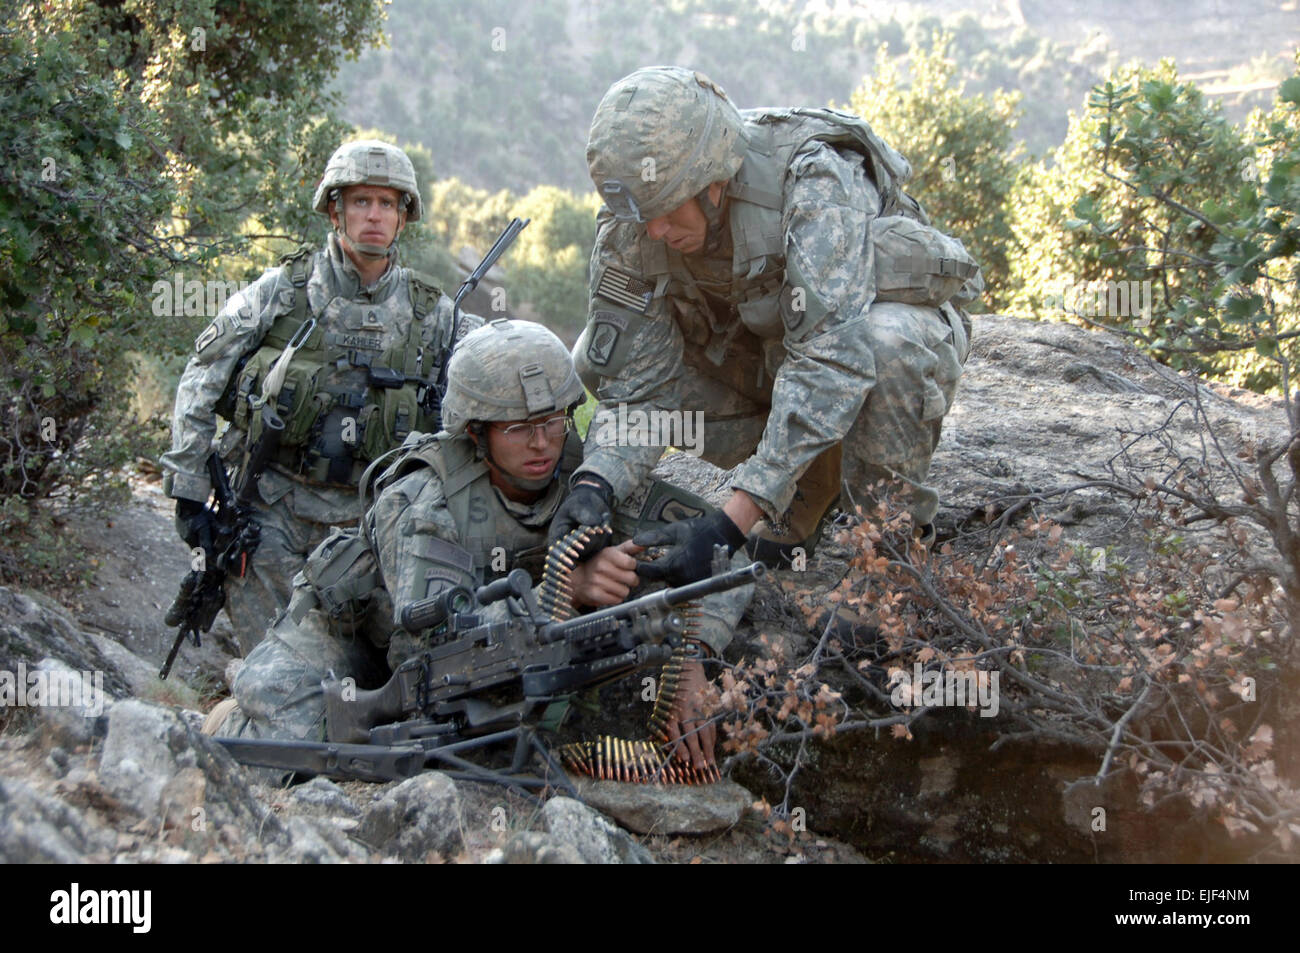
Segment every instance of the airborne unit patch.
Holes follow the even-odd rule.
[[[613,312],[607,311],[596,311],[592,317],[592,328],[587,353],[588,360],[593,364],[603,366],[607,364],[612,354],[621,332],[626,329],[627,319]]]
[[[220,337],[222,333],[221,321],[218,319],[211,322],[199,336],[196,340],[195,345],[195,350],[196,354],[200,354]]]

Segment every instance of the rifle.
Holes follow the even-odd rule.
[[[436,762],[454,768],[450,775],[523,787],[543,786],[547,781],[521,776],[528,751],[540,752],[549,769],[559,770],[527,722],[541,709],[568,693],[621,677],[649,664],[665,662],[682,639],[684,621],[676,608],[705,596],[754,582],[766,573],[759,562],[680,587],[667,589],[565,621],[552,621],[539,609],[527,572],[516,568],[505,578],[472,591],[461,586],[405,606],[398,616],[404,628],[433,629],[430,647],[400,665],[384,686],[366,692],[334,678],[325,679],[327,742],[215,737],[240,763],[342,778],[389,780],[410,777]],[[459,752],[511,740],[517,745],[509,774],[483,769],[462,759]],[[512,596],[512,614],[507,621],[485,621],[479,609]]]
[[[209,631],[225,601],[225,580],[229,574],[242,579],[247,573],[250,560],[260,541],[260,528],[253,517],[252,503],[262,474],[277,452],[285,425],[268,403],[261,408],[261,434],[246,453],[238,490],[233,493],[224,465],[215,451],[207,459],[207,468],[213,488],[213,499],[206,507],[210,517],[199,538],[204,557],[200,568],[192,569],[182,580],[178,594],[165,615],[165,625],[180,627],[159,674],[160,679],[166,680],[185,637],[191,636],[196,647],[201,646],[200,633]]]
[[[459,319],[461,303],[478,285],[480,281],[495,264],[531,220],[515,217],[503,230],[479,264],[459,287],[453,302],[453,320],[451,342],[448,351],[453,347],[459,336]],[[439,358],[439,365],[432,386],[426,386],[420,400],[422,408],[433,417],[436,423],[435,431],[441,427],[440,409],[447,385],[447,372],[449,358],[445,354]],[[402,386],[399,384],[381,384],[377,386]]]

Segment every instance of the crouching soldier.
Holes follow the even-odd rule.
[[[536,581],[546,554],[547,530],[581,459],[581,444],[573,430],[572,414],[585,395],[566,347],[540,324],[498,319],[466,336],[452,357],[443,407],[444,430],[436,435],[412,435],[395,463],[379,478],[379,494],[360,531],[337,531],[314,551],[295,580],[291,603],[243,665],[233,684],[234,698],[215,709],[205,730],[249,737],[320,740],[326,736],[323,678],[352,678],[359,689],[381,686],[395,667],[421,649],[420,634],[400,627],[402,608],[456,586],[474,587],[524,567]],[[628,541],[575,566],[570,579],[575,608],[621,603],[637,584],[635,547]],[[701,653],[721,652],[753,588],[747,586],[705,599],[698,633]],[[691,754],[701,767],[713,757],[701,750],[694,713],[697,700],[685,693],[670,734],[690,736]],[[627,529],[654,509],[654,499],[671,499],[684,517],[683,496],[649,491]],[[702,685],[703,669],[686,673],[686,685]],[[504,601],[488,609],[505,611]]]

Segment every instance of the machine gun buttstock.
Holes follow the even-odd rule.
[[[323,684],[326,707],[326,722],[329,741],[347,744],[362,744],[369,740],[371,728],[376,725],[394,722],[420,707],[421,687],[426,676],[419,658],[400,665],[385,685],[373,690],[358,690],[352,679],[327,679]]]

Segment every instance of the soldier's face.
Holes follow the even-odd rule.
[[[647,233],[653,240],[662,241],[683,254],[694,254],[704,247],[708,230],[708,220],[697,198],[692,198],[666,215],[649,220],[646,225]],[[723,183],[714,183],[709,188],[709,199],[717,205],[722,195]]]
[[[565,439],[564,414],[547,413],[531,418],[527,421],[495,422],[486,427],[485,432],[488,445],[490,463],[516,479],[531,481],[546,479],[551,476],[560,458]],[[521,424],[538,424],[526,429],[510,430]],[[551,426],[542,425],[553,419]]]
[[[335,227],[339,226],[340,204],[347,234],[353,241],[380,246],[388,246],[398,237],[405,223],[405,211],[401,203],[402,194],[393,188],[365,185],[344,187],[339,200],[330,206],[330,218]]]

